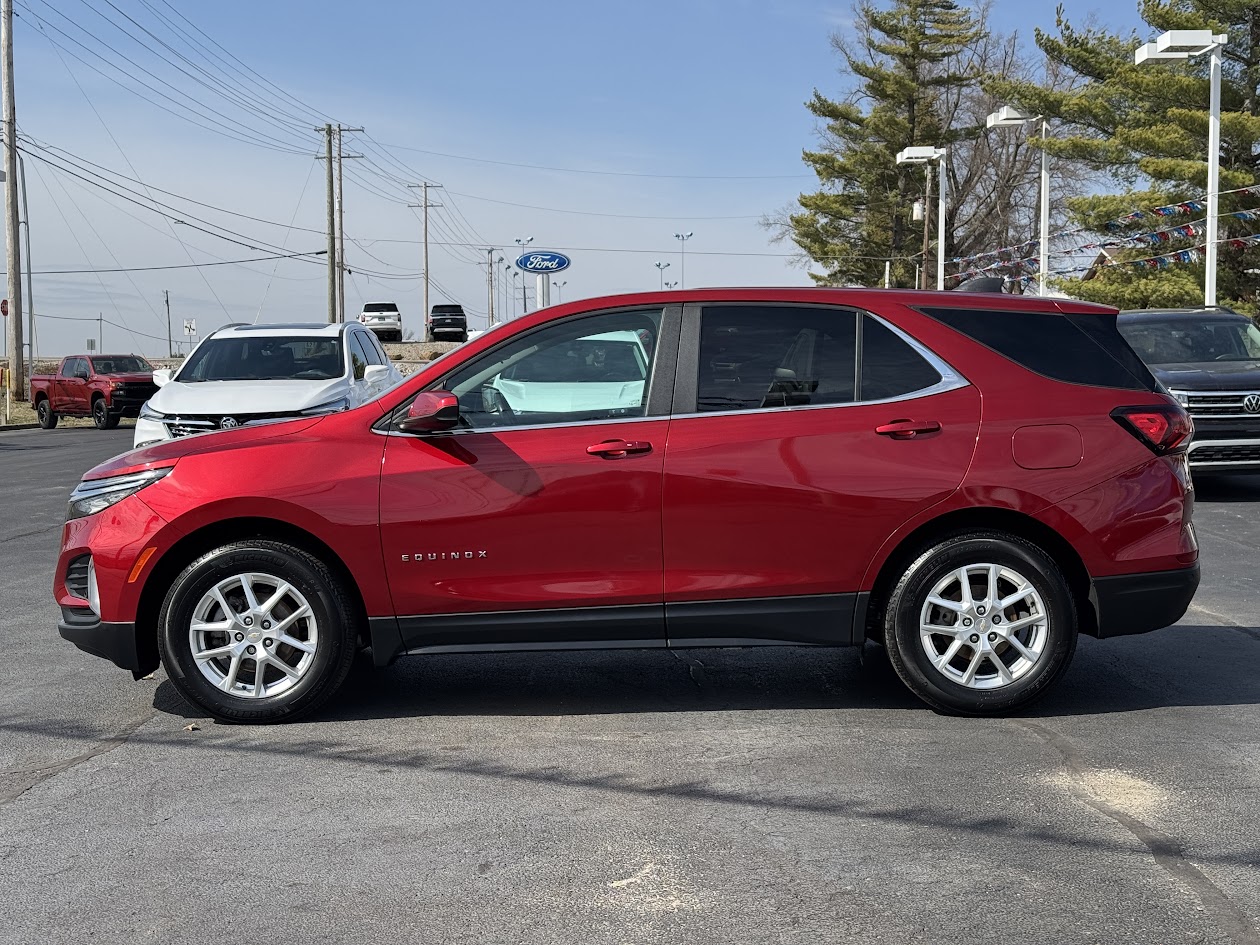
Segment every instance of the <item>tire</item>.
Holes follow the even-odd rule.
[[[190,703],[219,721],[269,723],[294,720],[315,710],[339,689],[351,668],[358,646],[356,609],[341,582],[321,560],[298,548],[276,541],[254,540],[228,544],[206,553],[187,566],[169,589],[159,617],[158,636],[160,658],[173,684]],[[250,609],[245,597],[246,576],[258,606]],[[280,593],[282,583],[289,588],[268,611],[262,608]],[[292,621],[277,631],[267,623]],[[194,630],[194,624],[211,625],[218,629]],[[222,604],[226,603],[236,619],[226,617]],[[205,658],[206,651],[218,651],[224,655]]]
[[[1055,561],[1044,550],[1014,535],[987,531],[951,536],[923,552],[911,563],[890,594],[883,616],[883,636],[888,655],[899,677],[915,695],[941,712],[966,715],[1000,715],[1025,707],[1044,694],[1064,674],[1075,652],[1078,634],[1076,604],[1066,579]],[[989,603],[997,598],[1011,602],[997,614]],[[966,597],[960,576],[967,574]],[[990,588],[996,579],[996,597]]]
[[[106,403],[103,397],[99,397],[92,401],[91,408],[91,414],[95,427],[100,430],[106,430],[111,428],[110,419],[110,414]],[[115,420],[114,426],[118,425]]]
[[[37,420],[40,427],[44,429],[52,429],[56,427],[59,419],[58,415],[52,410],[50,401],[45,397],[37,402],[36,407]]]

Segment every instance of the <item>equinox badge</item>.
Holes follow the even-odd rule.
[[[404,562],[412,561],[416,562],[425,561],[472,559],[480,559],[489,557],[486,550],[478,551],[460,551],[428,553],[403,554],[400,559]]]

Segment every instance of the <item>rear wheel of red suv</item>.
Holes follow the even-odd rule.
[[[322,561],[298,548],[279,542],[256,540],[225,545],[197,558],[178,576],[167,595],[159,619],[159,649],[169,677],[185,698],[218,720],[246,722],[290,721],[317,708],[341,686],[352,664],[357,648],[355,609],[341,583]]]
[[[1020,538],[994,531],[951,536],[923,552],[907,569],[891,593],[884,614],[884,638],[891,662],[904,683],[925,702],[942,711],[975,715],[1001,714],[1023,707],[1040,697],[1064,673],[1076,649],[1077,617],[1073,596],[1061,569],[1044,550]]]

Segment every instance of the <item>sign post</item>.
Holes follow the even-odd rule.
[[[550,305],[550,294],[551,276],[567,269],[571,264],[570,258],[558,252],[537,251],[523,253],[516,261],[517,268],[523,272],[536,274],[536,308],[542,308]]]

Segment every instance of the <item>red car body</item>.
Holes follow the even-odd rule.
[[[1051,552],[1072,586],[1081,632],[1099,636],[1146,631],[1175,622],[1186,609],[1198,580],[1190,482],[1182,454],[1162,454],[1112,413],[1143,408],[1185,417],[1165,392],[1067,383],[1035,372],[927,313],[924,307],[1009,311],[1012,321],[1038,312],[1115,322],[1113,310],[1067,301],[879,290],[784,288],[655,293],[570,303],[530,314],[451,352],[369,406],[331,415],[186,438],[124,454],[88,472],[87,481],[173,465],[170,475],[101,512],[66,522],[54,585],[64,637],[141,675],[157,667],[157,615],[174,578],[195,556],[227,540],[256,535],[285,540],[320,557],[353,588],[365,638],[382,666],[402,653],[511,648],[861,643],[870,631],[872,602],[925,539],[962,527],[1001,528]],[[680,314],[682,341],[661,337],[658,359],[678,371],[673,410],[628,421],[512,428],[458,436],[398,435],[380,427],[384,417],[496,346],[533,328],[580,314],[650,305]],[[840,409],[783,409],[705,414],[676,409],[689,359],[686,324],[708,303],[833,306],[873,313],[943,359],[962,379],[954,387],[905,401],[850,404]],[[89,612],[81,578],[67,575],[90,554],[100,599]]]

